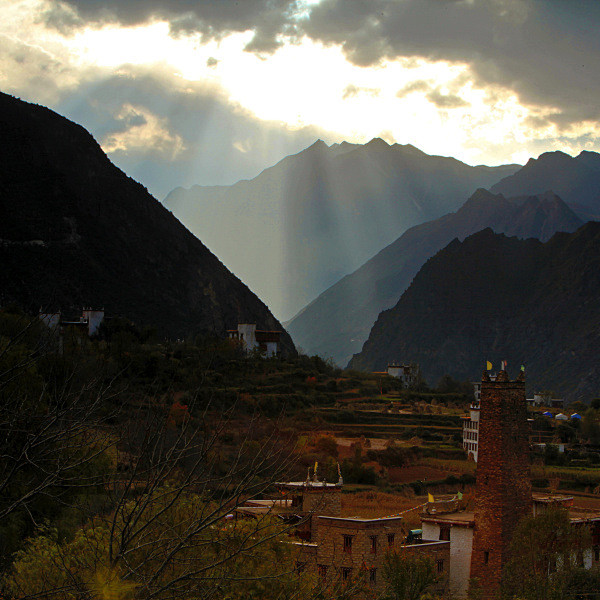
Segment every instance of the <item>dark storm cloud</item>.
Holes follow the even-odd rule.
[[[88,23],[119,23],[127,26],[145,23],[154,19],[163,19],[169,22],[173,33],[199,33],[208,38],[218,38],[228,33],[252,29],[255,35],[247,48],[252,51],[273,51],[279,44],[275,37],[280,33],[293,34],[293,16],[296,6],[296,0],[64,0],[56,5],[46,14],[47,22],[60,30]],[[65,6],[75,10],[75,17],[73,11],[65,10]]]
[[[268,53],[279,47],[278,34],[288,35],[295,39],[304,34],[323,43],[341,45],[348,59],[360,66],[374,65],[383,59],[401,57],[464,62],[469,65],[478,85],[491,87],[497,85],[513,90],[522,102],[556,108],[551,120],[563,128],[582,120],[599,121],[600,67],[600,0],[324,0],[311,7],[306,18],[298,19],[299,2],[289,0],[65,0],[47,16],[55,26],[72,27],[74,16],[65,6],[75,10],[80,22],[119,22],[125,25],[142,23],[158,17],[168,20],[173,32],[197,32],[206,37],[219,37],[231,32],[253,29],[255,35],[246,50]],[[457,98],[434,96],[431,101],[457,105]]]
[[[558,109],[552,118],[559,126],[586,119],[600,120],[600,104],[597,100],[600,89],[600,37],[597,32],[600,21],[600,2],[595,0],[474,0],[325,0],[314,8],[304,28],[311,37],[327,43],[341,44],[348,58],[359,65],[372,65],[385,58],[420,56],[430,59],[458,61],[469,63],[480,85],[498,84],[514,90],[524,102],[554,107]]]

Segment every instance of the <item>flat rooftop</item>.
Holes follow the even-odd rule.
[[[276,482],[275,485],[277,487],[282,487],[292,489],[317,489],[321,490],[326,489],[342,489],[342,483],[331,483],[309,480],[311,481],[289,482]]]
[[[428,514],[421,517],[422,522],[429,522],[451,524],[462,526],[474,526],[474,512],[470,511],[465,511],[463,512],[435,514]]]
[[[318,515],[318,518],[343,522],[366,523],[379,523],[387,521],[401,521],[404,519],[400,516],[390,517],[371,518],[351,517],[341,517],[322,515]]]

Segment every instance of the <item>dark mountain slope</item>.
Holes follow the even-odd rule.
[[[412,228],[353,273],[347,276],[323,293],[286,325],[297,345],[309,352],[333,357],[341,366],[347,364],[353,353],[359,352],[380,312],[394,305],[425,261],[455,238],[462,239],[489,226],[495,231],[524,238],[533,237],[546,241],[557,231],[574,231],[583,224],[560,198],[550,193],[544,195],[507,200],[502,196],[480,189],[456,212]]]
[[[590,215],[600,215],[600,157],[598,153],[585,151],[575,158],[559,151],[541,154],[538,159],[530,159],[522,169],[500,181],[491,188],[492,193],[501,193],[507,197],[521,195],[532,195],[541,193],[551,190],[559,196],[567,203],[576,206],[579,216],[585,220],[589,220]]]
[[[88,305],[105,308],[110,313],[124,315],[140,323],[156,325],[163,334],[178,337],[205,331],[221,332],[242,322],[257,322],[260,328],[279,329],[280,325],[260,300],[222,265],[186,228],[139,184],[129,178],[112,164],[92,137],[81,127],[45,108],[26,103],[0,93],[0,303],[15,301],[34,311],[41,306],[66,309]],[[287,352],[295,351],[287,333],[284,342]]]
[[[560,233],[544,244],[536,240],[520,240],[495,234],[489,228],[460,242],[456,239],[425,264],[394,308],[380,314],[361,353],[354,356],[349,366],[367,370],[383,368],[389,360],[397,358],[419,362],[426,378],[433,383],[446,372],[460,378],[473,378],[480,372],[486,359],[497,365],[504,358],[517,369],[522,362],[527,365],[528,381],[537,388],[550,389],[571,399],[587,399],[600,389],[600,366],[596,360],[600,339],[600,307],[597,302],[600,292],[600,223],[590,222],[572,234]]]
[[[278,315],[290,317],[326,288],[363,263],[409,227],[440,216],[458,208],[465,197],[478,187],[488,187],[516,170],[517,164],[499,167],[469,166],[455,159],[428,155],[409,145],[389,145],[381,139],[375,139],[365,145],[351,144],[327,145],[321,140],[296,155],[287,157],[255,178],[227,187],[194,187],[188,190],[176,189],[165,199],[165,204],[235,272],[264,298]]]

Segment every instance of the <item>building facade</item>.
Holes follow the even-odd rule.
[[[477,462],[478,458],[479,438],[479,420],[480,406],[481,386],[481,382],[473,382],[474,390],[474,396],[469,409],[469,415],[463,418],[463,449],[467,452],[467,456]]]
[[[250,352],[257,351],[266,357],[278,356],[281,332],[277,331],[257,330],[255,324],[238,324],[238,328],[234,330],[227,330],[227,335],[229,339],[235,340],[240,343],[245,352]]]

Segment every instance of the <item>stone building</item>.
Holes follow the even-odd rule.
[[[433,558],[439,577],[435,592],[443,596],[448,590],[450,556],[450,543],[444,540],[412,539],[401,516],[367,519],[356,517],[341,517],[341,495],[343,484],[341,479],[336,483],[319,482],[314,476],[302,482],[285,482],[276,484],[278,495],[277,499],[253,500],[235,510],[236,518],[258,518],[267,514],[274,515],[295,527],[298,548],[298,567],[314,570],[325,584],[350,580],[358,575],[363,576],[374,591],[382,591],[385,584],[381,571],[384,557],[387,551],[414,553],[424,553]]]
[[[436,540],[420,540],[413,543],[407,543],[407,532],[402,517],[397,516],[369,519],[350,517],[345,518],[319,515],[316,521],[316,559],[318,575],[324,580],[339,579],[343,581],[350,579],[362,571],[371,587],[377,591],[383,591],[385,584],[382,574],[382,565],[387,551],[394,551],[400,553],[424,553],[431,557],[435,564],[439,579],[434,592],[439,595],[444,595],[448,589],[450,546],[449,542]]]
[[[238,324],[237,329],[231,330],[227,330],[227,335],[230,339],[238,341],[246,352],[258,351],[266,357],[278,356],[281,331],[256,330],[256,324]]]
[[[524,376],[522,372],[515,381],[510,381],[505,371],[500,371],[494,379],[484,373],[480,389],[477,481],[474,511],[435,512],[435,508],[422,516],[423,536],[429,539],[448,540],[450,545],[449,589],[452,598],[463,598],[467,595],[471,578],[478,578],[485,600],[491,600],[498,597],[501,583],[502,568],[508,559],[508,552],[513,533],[520,518],[528,514],[538,514],[550,506],[561,506],[569,511],[569,517],[573,526],[588,528],[592,535],[592,546],[583,556],[583,566],[588,568],[600,562],[600,515],[595,511],[573,508],[573,498],[565,496],[532,494],[530,482],[528,437],[529,431],[527,420]]]
[[[509,557],[509,546],[518,521],[531,512],[532,494],[529,467],[528,430],[524,373],[520,372],[516,380],[510,381],[506,371],[500,371],[493,381],[484,371],[481,388],[480,417],[479,430],[480,434],[474,518],[475,524],[471,562],[471,577],[479,579],[485,598],[492,598],[499,595],[502,570]]]

